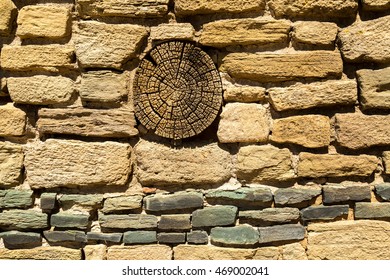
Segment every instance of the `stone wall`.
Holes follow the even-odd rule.
[[[390,0],[362,0],[198,0],[109,0],[0,0],[0,259],[333,259],[390,259],[390,115]],[[216,121],[200,135],[179,141],[171,141],[157,136],[142,126],[134,116],[133,95],[133,79],[140,60],[157,44],[168,40],[192,41],[210,55],[222,77],[224,102]]]

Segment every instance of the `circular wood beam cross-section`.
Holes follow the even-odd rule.
[[[163,137],[176,140],[191,137],[199,134],[207,128],[215,119],[220,109],[222,102],[222,84],[218,71],[211,58],[202,50],[190,42],[173,41],[156,45],[140,63],[135,75],[134,84],[134,101],[136,117],[146,128]]]

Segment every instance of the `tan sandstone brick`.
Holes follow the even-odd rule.
[[[299,21],[294,23],[292,37],[294,42],[301,44],[313,45],[317,46],[326,47],[330,47],[334,46],[334,43],[336,39],[338,28],[335,23],[327,22],[305,21]]]
[[[98,244],[96,245],[86,245],[83,249],[85,257],[85,260],[106,260],[107,258],[107,246],[103,244]]]
[[[0,35],[7,36],[10,34],[12,27],[12,23],[17,13],[17,8],[14,3],[10,0],[3,0],[1,1],[0,2]]]
[[[239,86],[235,87],[227,87],[224,91],[223,97],[225,102],[240,102],[244,103],[259,102],[263,102],[265,99],[266,92],[265,88],[261,87],[253,86]]]
[[[80,249],[73,249],[62,247],[56,246],[51,247],[39,247],[28,249],[18,249],[14,250],[4,249],[0,249],[0,259],[28,260],[81,260],[82,256]]]
[[[385,174],[390,174],[390,151],[386,151],[384,152],[383,153],[383,161],[385,169]]]
[[[189,23],[166,23],[162,24],[159,24],[161,25],[151,27],[150,37],[153,41],[174,40],[193,40],[195,35],[195,30],[193,26]]]
[[[171,247],[164,245],[141,245],[139,246],[112,246],[108,248],[107,257],[108,260],[172,260],[172,251]]]
[[[26,113],[20,109],[15,107],[12,103],[9,103],[4,105],[0,105],[0,136],[20,136],[24,135],[25,131],[26,121]]]
[[[372,11],[382,11],[390,9],[390,1],[388,0],[362,0],[363,8],[363,10]]]
[[[0,142],[0,185],[9,186],[15,185],[19,183],[19,181],[23,164],[23,151],[22,146],[14,144],[7,142]]]

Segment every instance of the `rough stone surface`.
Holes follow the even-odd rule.
[[[57,200],[56,198],[57,194],[55,193],[42,193],[40,197],[40,206],[42,210],[46,211],[50,211],[54,209],[56,205]]]
[[[379,196],[384,200],[386,201],[390,201],[390,183],[383,183],[375,186],[375,193]]]
[[[295,176],[292,167],[291,152],[287,149],[280,149],[270,145],[258,146],[251,145],[251,146],[240,147],[237,158],[237,179],[257,183],[275,181],[283,181],[291,179]]]
[[[87,245],[83,248],[85,259],[86,260],[106,260],[107,258],[107,246],[103,244],[98,244],[96,245]]]
[[[0,259],[26,260],[30,259],[33,260],[81,260],[82,254],[80,249],[73,249],[56,246],[54,247],[40,247],[29,249],[15,249],[17,250],[0,249]]]
[[[21,171],[23,164],[23,157],[24,159],[23,153],[22,146],[14,144],[7,142],[0,142],[0,185],[8,186],[12,186],[18,184],[21,175]]]
[[[83,245],[83,243],[87,243],[87,238],[86,234],[82,231],[44,231],[43,234],[48,243],[53,245],[58,244],[70,244],[74,243],[78,245]]]
[[[48,218],[47,214],[32,210],[7,210],[9,211],[4,211],[0,213],[0,228],[6,230],[22,230],[43,229],[48,227]]]
[[[122,239],[123,233],[107,233],[93,232],[89,232],[88,231],[87,236],[88,241],[98,241],[105,242],[120,243]]]
[[[150,38],[154,41],[177,40],[193,40],[195,35],[195,30],[193,26],[189,23],[164,23],[157,26],[155,26],[151,27],[150,36]]]
[[[181,185],[208,184],[214,184],[226,182],[230,177],[231,161],[231,157],[228,151],[222,149],[216,144],[203,145],[200,147],[194,147],[186,146],[182,148],[172,148],[161,144],[144,141],[140,141],[135,148],[135,153],[137,157],[137,176],[141,183],[146,186],[154,185],[163,186]]]
[[[390,109],[390,90],[388,78],[390,75],[390,67],[378,70],[363,69],[356,72],[359,83],[360,93],[360,102],[364,109]]]
[[[291,243],[293,244],[288,244],[281,246],[282,252],[282,260],[305,260],[309,259],[307,257],[305,248],[299,243]]]
[[[319,148],[328,146],[330,143],[330,130],[331,130],[329,117],[318,115],[306,115],[304,116],[295,116],[279,119],[275,119],[273,122],[271,140],[278,143],[289,143],[298,145],[309,148]]]
[[[269,52],[253,53],[230,53],[223,58],[221,70],[226,72],[234,78],[254,80],[260,82],[276,82],[285,81],[303,78],[321,78],[340,77],[343,69],[343,63],[339,52],[327,51],[294,51],[286,52],[276,53]]]
[[[17,14],[17,8],[11,0],[4,0],[0,2],[0,35],[2,36],[6,36],[10,34],[12,27],[12,23],[16,14]]]
[[[180,214],[178,215],[162,215],[158,224],[158,229],[164,231],[189,231],[191,228],[191,224],[190,220],[191,216],[188,214]]]
[[[229,103],[225,105],[220,116],[221,117],[217,133],[218,138],[221,143],[250,142],[266,142],[270,131],[267,110],[261,104],[251,104]]]
[[[103,200],[103,195],[97,194],[77,195],[79,194],[65,194],[60,196],[58,200],[59,200],[60,205],[64,210],[72,208],[74,206],[79,206],[90,209],[95,209],[101,207]]]
[[[203,197],[202,193],[198,192],[178,192],[174,194],[163,195],[165,194],[158,194],[153,196],[149,196],[144,199],[145,210],[148,212],[166,213],[167,212],[179,212],[203,207]]]
[[[0,208],[28,208],[32,205],[34,200],[32,196],[34,192],[27,190],[16,190],[10,189],[12,190],[8,190],[4,191],[0,190]]]
[[[160,244],[178,244],[185,243],[186,239],[186,234],[184,233],[167,233],[163,232],[165,233],[158,233],[158,240]]]
[[[385,174],[390,174],[390,151],[386,151],[384,152],[383,153],[383,161],[385,169]]]
[[[75,88],[74,82],[68,78],[60,76],[53,76],[35,75],[37,76],[25,77],[14,77],[6,79],[11,98],[15,103],[39,105],[49,105],[65,103],[69,102],[74,94]]]
[[[132,196],[122,196],[109,198],[105,199],[103,210],[102,208],[103,213],[111,213],[127,211],[137,211],[141,210],[141,208],[143,196],[139,195],[136,195]]]
[[[137,246],[112,246],[108,248],[107,257],[108,260],[172,260],[172,250],[169,246],[163,245],[139,245]]]
[[[220,47],[225,47],[231,45],[253,45],[251,44],[261,45],[283,43],[287,43],[289,33],[291,24],[289,21],[281,20],[275,20],[270,18],[268,19],[230,19],[211,22],[203,25],[203,30],[200,37],[200,43],[207,46]]]
[[[224,101],[227,102],[237,102],[246,103],[257,102],[261,102],[265,100],[265,92],[266,94],[265,88],[261,87],[253,86],[241,86],[239,87],[227,87],[224,92]]]
[[[157,241],[157,233],[154,231],[128,231],[124,233],[123,238],[123,243],[128,244],[145,244],[156,243]]]
[[[233,225],[236,220],[237,211],[237,207],[233,206],[214,206],[212,207],[208,207],[194,211],[192,215],[192,225],[194,228],[205,227],[224,226]]]
[[[222,246],[233,247],[238,246],[242,247],[255,245],[259,240],[259,232],[254,228],[250,226],[246,225],[240,225],[233,227],[216,227],[211,229],[211,243],[215,245]]]
[[[179,245],[174,248],[174,259],[177,260],[242,260],[251,259],[254,254],[254,249],[243,249],[223,248],[214,246],[202,245]]]
[[[260,236],[259,241],[260,244],[278,242],[282,242],[298,240],[303,240],[305,236],[305,227],[299,224],[287,224],[285,225],[279,225],[268,227],[262,227],[258,228]]]
[[[302,210],[301,211],[301,215],[303,220],[308,221],[312,221],[323,220],[328,221],[333,220],[339,218],[344,218],[348,215],[348,211],[349,209],[348,205],[321,206],[311,206]]]
[[[190,244],[207,244],[208,242],[208,235],[206,231],[192,231],[188,233],[187,234],[187,242]]]
[[[389,243],[383,241],[389,239],[390,229],[390,223],[382,221],[365,221],[342,221],[331,223],[322,224],[322,223],[309,224],[308,229],[308,243],[307,248],[308,258],[316,260],[322,259],[335,260],[377,260],[382,259],[387,261],[390,257],[390,247]]]
[[[91,67],[112,68],[121,69],[123,64],[129,59],[134,58],[143,40],[147,34],[146,30],[143,26],[128,24],[107,24],[94,21],[87,21],[83,22],[79,22],[74,32],[75,51],[81,67]]]
[[[376,156],[362,155],[355,156],[335,154],[313,154],[304,152],[299,154],[298,173],[298,177],[309,177],[313,178],[326,177],[335,177],[358,176],[362,177],[371,175],[375,170],[379,161]]]
[[[300,217],[299,209],[293,208],[283,207],[285,208],[267,208],[263,210],[256,210],[240,211],[238,216],[240,223],[246,223],[250,224],[254,226],[267,226],[275,224],[280,224],[293,223],[298,221]]]
[[[323,202],[331,204],[336,203],[354,201],[370,201],[371,197],[371,192],[369,186],[347,186],[338,185],[334,186],[323,186]]]
[[[381,203],[369,202],[359,202],[355,204],[355,219],[386,219],[390,218],[390,203],[385,202]]]
[[[67,36],[70,30],[69,25],[70,15],[71,17],[69,6],[61,5],[28,5],[30,6],[25,6],[19,11],[17,23],[18,22],[17,35],[22,38],[32,38],[36,37],[53,38],[59,38]]]
[[[357,90],[357,84],[355,80],[336,80],[338,81],[330,80],[332,81],[317,82],[306,84],[296,84],[292,86],[280,88],[276,87],[267,90],[269,94],[270,102],[276,111],[295,110],[299,110],[318,107],[353,105],[357,100],[358,95]]]
[[[82,186],[89,186],[122,185],[126,183],[130,169],[130,145],[111,142],[104,142],[100,143],[76,141],[77,140],[61,140],[49,139],[44,142],[39,142],[33,147],[29,147],[26,154],[25,165],[27,172],[27,179],[32,188],[46,188]],[[55,168],[55,173],[51,172]]]
[[[322,193],[322,190],[319,186],[314,188],[295,188],[279,189],[275,191],[274,196],[274,201],[277,206],[286,206],[302,208],[311,205],[314,200]]]
[[[390,27],[390,16],[388,16],[366,21],[357,22],[348,27],[344,28],[339,34],[339,38],[341,43],[341,51],[344,57],[347,62],[367,62],[386,63],[390,61],[390,43],[388,31]]]
[[[87,229],[89,222],[89,215],[81,214],[74,214],[62,212],[59,213],[51,215],[50,222],[51,226],[53,226],[57,228],[70,228]]]
[[[333,47],[337,36],[338,28],[335,23],[327,22],[303,21],[299,21],[294,23],[293,28],[292,38],[295,43],[308,45],[312,45],[329,48]]]
[[[363,10],[372,11],[379,11],[386,10],[390,9],[390,1],[388,0],[362,0],[363,8]]]
[[[99,224],[103,230],[119,230],[121,231],[133,229],[156,229],[158,221],[156,216],[143,214],[130,214],[128,215],[99,215]]]
[[[21,136],[25,134],[26,118],[26,113],[22,110],[15,107],[12,103],[8,103],[0,106],[0,137],[9,136]]]
[[[4,232],[0,234],[0,238],[2,238],[5,246],[6,248],[11,249],[33,248],[36,247],[41,246],[42,242],[41,234],[37,233],[30,232],[8,231],[10,232]],[[0,255],[1,257],[1,252]]]

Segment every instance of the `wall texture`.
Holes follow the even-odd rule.
[[[390,259],[390,182],[390,132],[390,0],[126,0],[46,0],[0,0],[0,258],[5,259]],[[200,135],[179,141],[171,141],[154,135],[135,119],[133,101],[133,78],[141,59],[157,44],[168,40],[192,41],[210,55],[221,75],[223,87],[223,105],[216,120]]]

